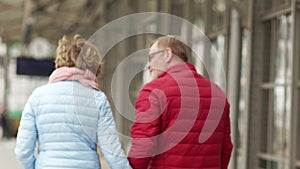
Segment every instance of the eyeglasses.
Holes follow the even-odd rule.
[[[148,55],[148,60],[150,63],[151,60],[154,56],[155,55],[165,51],[165,49],[163,49],[152,53]]]

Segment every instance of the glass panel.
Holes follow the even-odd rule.
[[[215,0],[213,1],[212,10],[212,25],[211,30],[212,28],[211,32],[214,32],[219,31],[223,29],[224,21],[225,12],[226,8],[226,1],[224,0]]]
[[[291,30],[291,17],[287,16],[283,16],[277,19],[276,26],[276,32],[277,40],[275,48],[276,52],[275,59],[275,79],[274,79],[276,86],[274,89],[274,96],[273,113],[271,122],[272,126],[271,131],[271,138],[267,141],[271,146],[268,152],[283,160],[274,165],[272,163],[271,167],[278,167],[282,169],[287,168],[287,164],[289,140],[291,107],[291,90],[290,86],[291,82],[292,74],[291,66],[292,62],[292,53]]]
[[[287,99],[286,92],[286,88],[284,87],[276,87],[274,90],[274,108],[273,129],[273,133],[272,148],[271,153],[277,156],[284,157],[288,156],[287,155],[287,150],[288,137],[287,139],[288,134],[288,130],[289,130],[287,126],[289,121],[289,119],[287,119],[287,109],[285,99]]]
[[[203,75],[205,75],[204,71],[205,67],[203,63],[203,56],[201,59],[200,53],[195,53],[194,55],[193,53],[192,61],[194,64],[197,71],[198,72]],[[193,47],[197,50],[195,51],[204,51],[204,43],[203,45],[202,40],[201,42],[200,40],[196,42],[192,45],[196,45]]]
[[[263,159],[260,159],[259,162],[259,168],[262,169],[267,169],[267,161]]]
[[[193,24],[201,29],[203,29],[204,25],[203,17],[204,15],[204,10],[205,12],[204,7],[205,7],[204,2],[206,0],[194,0],[194,11],[193,9],[194,14],[193,15],[194,19]]]
[[[291,89],[289,86],[288,88],[284,87],[276,87],[274,90],[274,109],[273,120],[272,137],[273,135],[271,142],[272,142],[271,153],[283,160],[282,161],[282,163],[279,163],[280,168],[282,168],[286,167],[288,154],[288,141],[290,129],[290,113],[291,109],[290,105],[291,99],[290,101],[291,95]]]
[[[148,10],[151,11],[156,11],[157,9],[157,1],[155,0],[148,0],[147,2],[146,0],[146,5]],[[137,1],[140,2],[141,4],[141,1]]]
[[[275,12],[277,10],[279,10],[287,7],[291,5],[291,0],[264,0],[265,10],[267,10],[271,11],[271,10]]]
[[[292,30],[291,25],[291,16],[281,16],[278,21],[277,38],[278,42],[277,43],[276,49],[277,49],[276,53],[275,64],[275,83],[283,84],[284,82],[290,83],[292,78],[292,69],[291,71],[292,63],[292,40],[291,34]]]
[[[271,8],[272,10],[272,8],[274,5],[274,1],[272,0],[264,0],[264,10],[269,11]]]
[[[278,162],[274,161],[269,161],[264,159],[260,159],[259,164],[259,169],[281,169],[279,166]]]
[[[194,19],[193,24],[199,28],[200,30],[204,30],[204,20],[203,20],[205,4],[205,0],[194,0],[194,11],[193,9],[194,14],[193,15]],[[192,55],[191,62],[194,63],[195,67],[199,73],[205,76],[205,67],[202,60],[200,58],[202,57],[203,60],[203,57],[204,56],[197,56],[201,54],[200,53],[196,53]],[[192,39],[196,41],[193,43],[194,47],[197,51],[203,51],[205,50],[203,42],[203,40],[199,39]],[[194,28],[192,34],[194,34],[198,33]]]
[[[279,169],[279,167],[277,166],[279,166],[278,163],[279,162],[269,161],[268,160],[268,164],[270,167],[268,168],[273,169]],[[282,169],[283,169],[283,168],[282,167]]]
[[[286,5],[290,5],[291,3],[290,4],[291,0],[275,0],[274,4],[273,2],[273,7],[278,8],[281,6]]]
[[[225,91],[226,91],[226,87],[224,79],[222,79],[225,70],[224,69],[224,64],[225,60],[224,59],[225,43],[225,39],[224,35],[220,35],[222,34],[218,35],[216,39],[212,41],[213,45],[213,46],[211,49],[210,67],[210,69],[213,74],[211,74],[209,75],[211,80],[214,82],[221,88]],[[217,54],[216,52],[217,49]]]

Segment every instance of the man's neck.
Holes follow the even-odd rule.
[[[181,63],[183,63],[185,62],[180,59],[174,59],[168,64],[168,68],[169,68]]]

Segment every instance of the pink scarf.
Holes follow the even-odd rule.
[[[94,89],[99,90],[99,87],[96,76],[90,71],[86,69],[87,70],[82,70],[78,68],[74,67],[60,67],[62,68],[55,69],[52,73],[49,78],[49,82],[47,83],[52,83],[65,80],[71,80],[78,81],[84,85]]]

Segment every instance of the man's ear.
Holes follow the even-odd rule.
[[[173,58],[172,49],[168,47],[167,49],[166,47],[166,53],[167,51],[166,58],[167,63],[169,63],[172,59]]]

